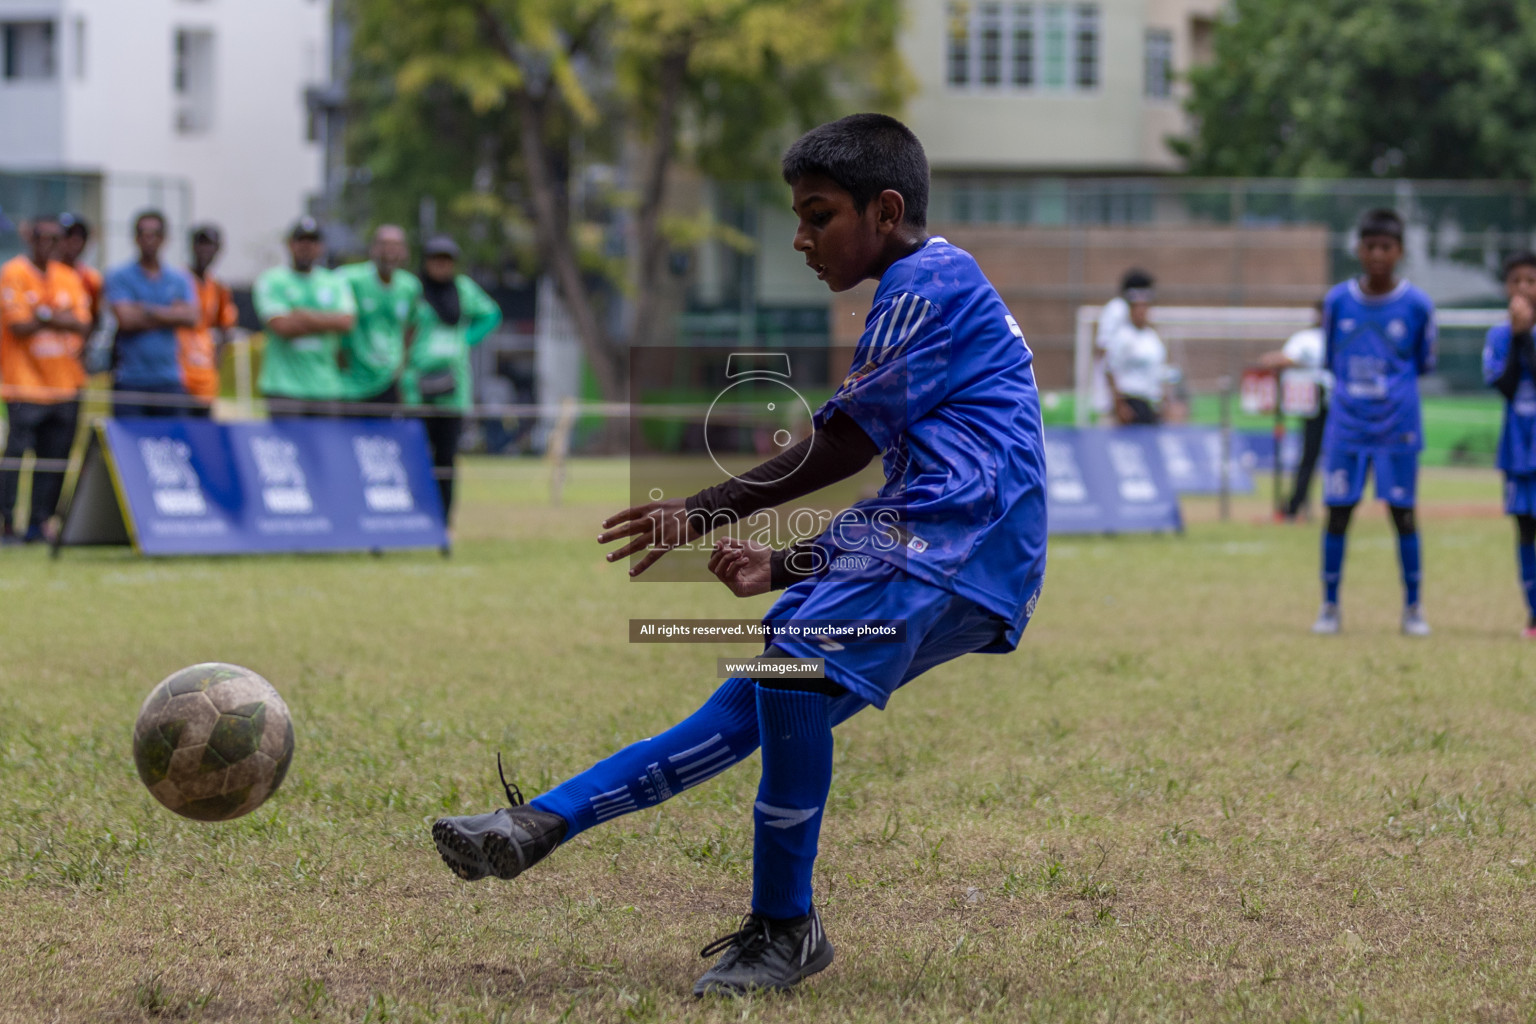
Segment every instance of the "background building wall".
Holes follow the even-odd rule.
[[[321,185],[321,153],[309,137],[305,90],[329,80],[330,3],[321,0],[0,0],[0,24],[44,18],[54,21],[54,75],[46,81],[0,80],[0,116],[9,142],[0,149],[0,168],[95,173],[105,180],[96,259],[109,265],[131,255],[130,221],[137,210],[161,197],[173,224],[172,259],[185,259],[185,229],[192,220],[214,220],[225,228],[224,275],[237,283],[248,283],[262,269],[283,258],[282,233]],[[165,182],[158,189],[141,184],[154,178]],[[140,184],[113,186],[114,178]],[[178,60],[178,32],[184,40]]]

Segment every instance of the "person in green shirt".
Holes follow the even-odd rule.
[[[421,411],[432,452],[446,519],[451,512],[454,490],[455,460],[464,417],[474,404],[469,351],[500,324],[503,314],[493,299],[468,276],[457,273],[458,246],[450,239],[440,235],[427,242],[423,250],[422,295],[411,321],[412,332],[401,389],[408,404],[432,407]]]
[[[406,330],[414,307],[421,294],[420,280],[403,268],[410,258],[405,230],[395,225],[382,225],[375,231],[370,249],[370,261],[340,267],[337,272],[351,288],[357,309],[357,321],[343,340],[343,398],[366,405],[392,406],[400,402],[398,383],[403,368]],[[388,410],[365,410],[373,415]]]
[[[273,267],[259,275],[252,292],[255,309],[267,332],[259,388],[267,399],[271,415],[323,415],[335,413],[343,392],[342,376],[338,360],[342,337],[354,327],[356,309],[351,288],[333,272],[318,264],[324,250],[321,229],[312,217],[301,218],[289,233],[290,266]]]

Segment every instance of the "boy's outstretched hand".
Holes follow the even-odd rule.
[[[626,545],[605,555],[607,561],[614,562],[646,549],[651,549],[628,571],[631,577],[638,576],[671,549],[696,539],[699,535],[688,521],[685,499],[666,499],[628,508],[603,521],[604,532],[598,535],[598,543],[607,543],[625,538],[632,538]]]
[[[708,567],[737,597],[746,597],[766,593],[771,589],[771,548],[762,544],[733,537],[725,537],[716,542]]]

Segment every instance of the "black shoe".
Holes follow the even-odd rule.
[[[503,773],[502,779],[511,807],[483,814],[437,819],[432,828],[433,841],[446,865],[464,880],[473,881],[492,875],[502,879],[512,879],[545,857],[559,845],[568,830],[567,822],[561,816],[528,807],[517,787],[508,784]],[[498,754],[498,773],[502,766]]]
[[[712,943],[700,952],[705,958],[723,952],[718,961],[694,985],[694,995],[700,997],[712,994],[737,996],[752,990],[787,990],[806,977],[825,969],[834,959],[834,949],[826,937],[815,907],[802,918],[775,922],[754,913],[746,915],[739,930]]]

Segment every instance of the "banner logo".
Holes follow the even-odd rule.
[[[196,473],[191,464],[191,450],[187,444],[173,438],[147,438],[139,438],[138,449],[147,473],[155,507],[160,514],[168,516],[202,516],[207,514],[207,505]]]
[[[300,464],[297,446],[286,439],[269,436],[258,436],[251,439],[251,451],[256,464],[264,505],[267,511],[276,514],[307,514],[313,511],[314,503],[309,491],[306,477]]]
[[[401,446],[390,438],[374,435],[353,437],[353,448],[363,483],[365,502],[370,511],[380,513],[396,513],[413,511],[415,506],[402,456]]]

